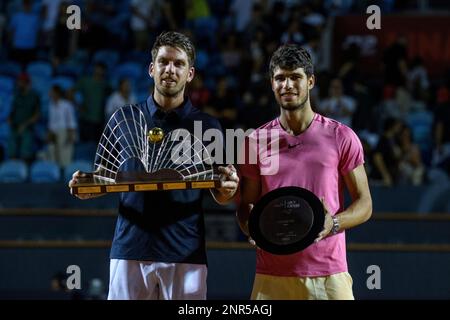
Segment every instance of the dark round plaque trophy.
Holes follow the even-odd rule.
[[[322,203],[318,197],[308,190],[300,187],[283,187],[267,193],[256,203],[250,215],[249,222],[249,229],[250,235],[258,247],[273,254],[284,255],[292,254],[303,250],[313,243],[323,228],[325,215]]]

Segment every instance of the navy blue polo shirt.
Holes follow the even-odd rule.
[[[174,263],[206,264],[205,233],[204,219],[202,207],[202,195],[204,191],[198,190],[184,190],[137,192],[122,193],[120,197],[119,213],[110,255],[110,259],[141,260]],[[177,128],[183,128],[194,134],[194,121],[202,121],[202,131],[212,128],[221,129],[219,122],[214,118],[193,107],[190,100],[186,98],[182,105],[167,113],[163,112],[156,104],[151,95],[146,101],[137,105],[143,111],[149,128],[158,127],[162,128],[166,133]],[[125,170],[133,170],[133,164],[125,166]]]

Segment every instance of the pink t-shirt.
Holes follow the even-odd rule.
[[[294,186],[306,188],[320,198],[324,198],[325,203],[331,215],[344,211],[344,185],[343,176],[364,163],[363,149],[359,139],[352,129],[334,120],[322,116],[316,113],[311,124],[307,130],[298,136],[293,136],[287,133],[281,126],[278,117],[255,130],[250,136],[250,140],[258,138],[258,148],[260,148],[261,136],[267,137],[269,146],[264,155],[257,157],[256,165],[247,162],[238,167],[241,175],[251,179],[257,179],[261,180],[262,190],[261,197],[268,192],[281,187]],[[294,276],[307,277],[322,276],[347,271],[345,232],[341,232],[311,245],[302,251],[291,255],[274,255],[257,248],[257,262],[256,273],[280,276]],[[276,148],[271,149],[277,139],[279,158],[276,157]],[[279,135],[279,139],[271,136],[270,132],[274,132]],[[276,167],[274,159],[279,159]]]

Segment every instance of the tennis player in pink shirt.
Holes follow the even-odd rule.
[[[247,162],[239,167],[241,179],[240,191],[240,202],[237,214],[241,230],[248,235],[248,220],[253,206],[265,193],[281,187],[294,186],[306,188],[322,200],[326,214],[323,230],[314,243],[302,251],[289,255],[276,255],[257,248],[256,272],[251,299],[354,299],[352,288],[352,278],[348,272],[346,256],[345,230],[356,226],[368,220],[372,213],[372,202],[364,166],[363,150],[359,139],[352,129],[334,120],[322,116],[314,112],[311,107],[309,93],[315,82],[311,57],[305,49],[295,45],[284,45],[277,49],[270,60],[270,72],[272,89],[280,109],[280,116],[255,130],[250,137],[256,138],[261,131],[272,132],[276,131],[277,135],[268,134],[268,145],[273,144],[269,137],[278,136],[278,148],[269,150],[265,155],[272,161],[277,160],[276,166],[269,171],[265,166],[267,162],[260,155],[255,164]],[[347,187],[352,198],[351,206],[344,208],[344,187]]]

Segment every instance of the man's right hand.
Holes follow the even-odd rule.
[[[69,187],[71,188],[76,184],[78,183],[80,178],[83,178],[88,177],[92,175],[91,173],[86,173],[81,171],[77,171],[72,175],[72,179],[69,182]],[[103,195],[104,195],[104,193],[96,194],[73,194],[71,189],[71,194],[78,198],[82,200],[90,199],[99,197]]]
[[[238,219],[239,226],[242,232],[248,237],[248,241],[251,245],[256,247],[256,243],[255,242],[251,237],[249,233],[248,222],[250,221],[247,219],[244,221],[240,221],[242,220]],[[250,214],[254,206],[253,204],[248,204],[248,215]]]

